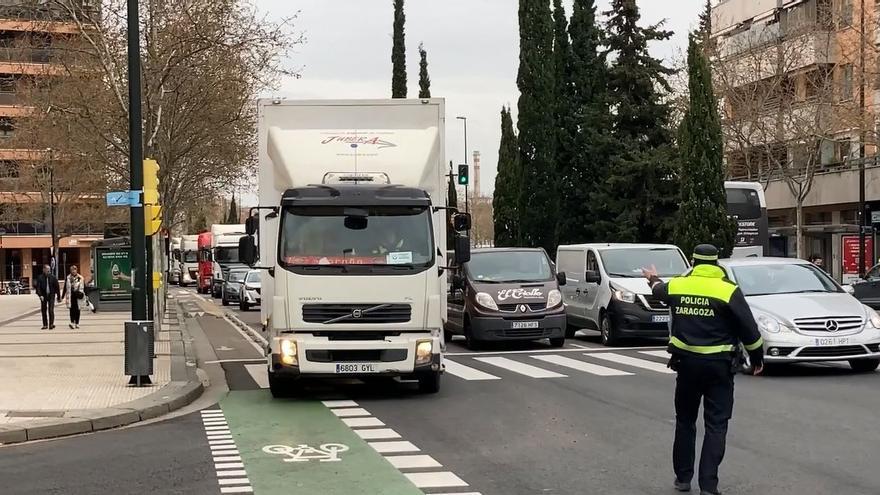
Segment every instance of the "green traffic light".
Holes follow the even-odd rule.
[[[458,185],[469,185],[469,169],[468,165],[458,165]]]

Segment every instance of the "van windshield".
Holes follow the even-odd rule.
[[[659,277],[666,277],[678,276],[687,271],[688,266],[685,260],[677,249],[665,248],[627,248],[623,249],[609,249],[600,251],[600,256],[605,270],[610,277],[637,278],[642,277],[642,269],[652,266],[656,267]]]
[[[473,253],[471,259],[467,264],[467,270],[473,281],[485,283],[517,283],[544,282],[552,280],[553,276],[549,261],[544,251],[495,251],[482,253]]]

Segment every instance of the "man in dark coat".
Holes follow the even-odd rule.
[[[58,279],[51,274],[49,265],[44,265],[42,274],[37,277],[34,288],[41,302],[41,311],[43,324],[42,329],[55,329],[54,319],[55,320],[54,308],[56,301],[61,303],[61,293]]]

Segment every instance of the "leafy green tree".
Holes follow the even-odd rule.
[[[519,157],[517,139],[514,129],[510,109],[502,106],[501,115],[501,138],[498,156],[498,170],[495,181],[495,187],[493,197],[493,216],[495,245],[499,247],[515,247],[518,243],[518,224],[519,220],[518,207],[521,173],[519,165]]]
[[[517,82],[520,93],[518,104],[518,143],[522,175],[518,208],[520,242],[525,246],[545,248],[549,252],[554,252],[557,209],[555,166],[556,142],[557,138],[555,109],[556,93],[553,51],[554,39],[554,26],[549,3],[544,0],[519,0],[520,61]]]
[[[405,23],[404,0],[393,0],[394,11],[392,59],[393,70],[392,77],[392,98],[407,98],[407,93],[406,50],[405,47]]]
[[[450,207],[457,208],[458,206],[457,189],[456,182],[453,176],[454,175],[452,162],[450,161],[448,178],[447,195],[447,206]],[[454,241],[456,233],[452,225],[452,218],[453,212],[447,210],[447,250],[454,250]]]
[[[679,181],[681,200],[675,224],[675,243],[687,253],[691,253],[695,246],[704,243],[711,243],[717,246],[724,257],[732,253],[736,231],[735,222],[728,216],[724,183],[723,148],[722,129],[708,61],[696,36],[691,36],[688,51],[689,97],[689,107],[679,128],[679,146],[680,162]]]
[[[431,84],[430,78],[428,72],[428,68],[427,53],[422,43],[420,43],[418,49],[420,57],[419,85],[420,89],[419,94],[419,98],[431,98],[430,84]]]

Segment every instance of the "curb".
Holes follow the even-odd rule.
[[[37,419],[16,424],[0,425],[0,445],[68,436],[116,428],[155,418],[181,408],[195,401],[204,392],[204,386],[199,378],[194,364],[196,359],[180,305],[175,298],[171,312],[163,316],[163,320],[167,319],[176,320],[179,329],[170,331],[170,335],[179,334],[171,340],[172,355],[171,360],[171,381],[155,392],[137,400],[102,409],[78,410],[63,411],[59,417]],[[48,415],[54,411],[42,411]]]
[[[261,344],[264,349],[269,347],[268,340],[264,337],[256,330],[239,318],[234,312],[228,311],[224,311],[225,317],[250,336],[256,343]]]
[[[41,310],[38,307],[37,309],[29,310],[25,312],[9,318],[0,321],[0,326],[15,322],[19,320],[23,319],[36,314],[39,314]]]

